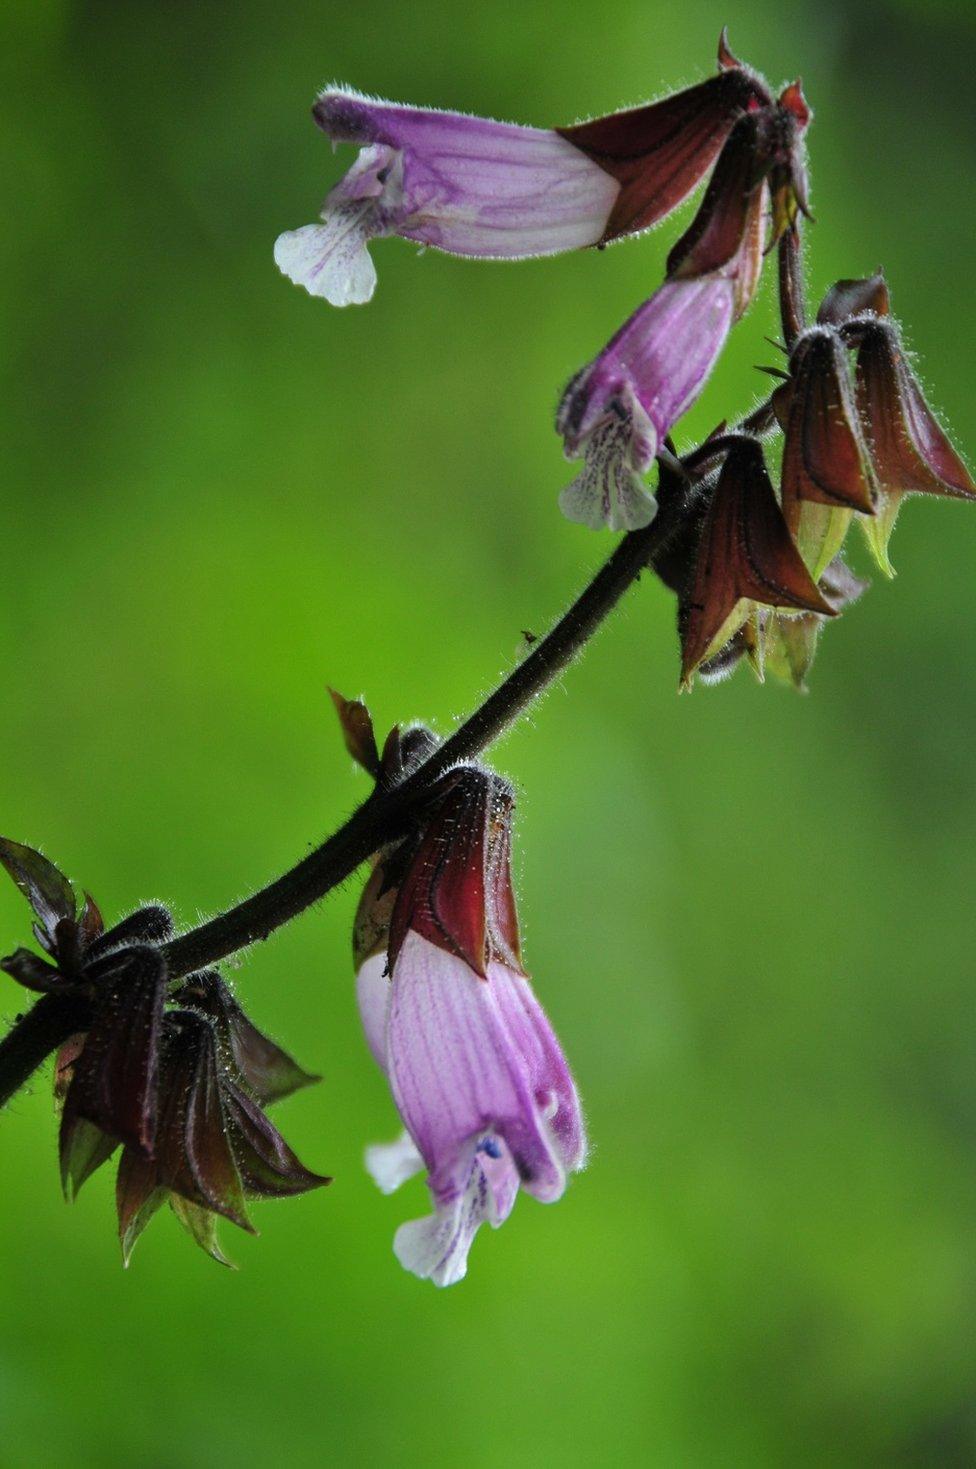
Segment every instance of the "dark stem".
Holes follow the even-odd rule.
[[[61,1046],[70,1036],[90,1024],[90,1004],[81,996],[48,994],[39,999],[0,1043],[0,1106],[4,1105],[25,1083],[51,1052]]]
[[[646,528],[626,534],[609,559],[553,628],[467,719],[421,766],[392,788],[378,787],[336,833],[289,871],[235,907],[167,944],[163,951],[171,976],[175,978],[216,962],[254,942],[262,939],[323,897],[381,847],[405,833],[416,810],[439,777],[455,763],[475,757],[491,745],[576,656],[660,547],[664,537],[655,522]]]
[[[790,352],[806,326],[806,307],[802,249],[799,217],[781,236],[778,245],[779,295],[782,329],[786,347]]]

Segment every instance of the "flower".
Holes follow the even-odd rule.
[[[693,279],[668,281],[628,319],[594,361],[575,376],[566,387],[557,413],[556,428],[564,439],[566,458],[585,460],[581,474],[560,494],[560,507],[567,518],[597,529],[630,530],[648,524],[655,514],[655,500],[642,481],[670,428],[698,397],[724,345],[733,319],[736,292],[732,281],[720,273]]]
[[[614,178],[556,131],[500,123],[476,117],[374,101],[346,90],[327,90],[312,109],[317,123],[333,141],[361,144],[358,160],[324,200],[320,222],[281,235],[275,245],[275,260],[284,275],[336,306],[368,302],[375,288],[376,272],[366,246],[370,239],[393,234],[458,255],[508,259],[550,254],[595,243],[603,234],[620,186]]]
[[[394,234],[456,255],[503,259],[547,255],[601,243],[648,227],[668,214],[705,176],[732,125],[745,109],[769,100],[763,83],[727,53],[717,76],[658,102],[561,129],[543,129],[372,99],[344,87],[326,88],[313,107],[313,119],[332,141],[359,144],[359,158],[323,202],[319,223],[281,234],[275,245],[275,263],[292,281],[337,306],[367,302],[375,290],[376,272],[366,246],[371,239]]]
[[[388,1193],[425,1167],[435,1213],[399,1227],[393,1248],[403,1267],[444,1287],[465,1275],[469,1249],[482,1222],[497,1227],[510,1215],[520,1187],[543,1203],[561,1198],[568,1173],[582,1168],[587,1147],[576,1088],[557,1040],[520,964],[516,915],[510,877],[509,832],[513,801],[509,786],[485,770],[465,766],[449,773],[422,836],[381,859],[364,893],[356,930],[374,940],[357,954],[357,995],[367,1043],[386,1076],[406,1131],[396,1143],[367,1149],[367,1167],[382,1190]]]

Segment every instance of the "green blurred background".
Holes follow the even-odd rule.
[[[679,700],[671,598],[642,583],[579,664],[497,751],[520,792],[518,863],[529,965],[577,1070],[595,1143],[591,1165],[557,1209],[522,1200],[504,1230],[478,1238],[466,1283],[442,1294],[402,1273],[390,1250],[395,1225],[425,1208],[421,1184],[384,1200],[360,1167],[364,1143],[394,1135],[395,1115],[358,1032],[348,950],[355,881],[245,961],[236,978],[249,1009],[325,1081],[282,1106],[279,1120],[309,1165],[336,1174],[332,1189],[257,1211],[261,1241],[223,1234],[240,1273],[219,1270],[162,1214],[121,1271],[107,1171],[68,1210],[59,1197],[50,1088],[44,1076],[0,1118],[0,1465],[191,1469],[217,1465],[970,1465],[976,1462],[976,1083],[972,991],[976,517],[965,505],[912,501],[895,538],[896,583],[881,584],[824,638],[808,698],[737,679]],[[610,543],[560,519],[554,498],[568,477],[550,421],[559,388],[657,282],[677,222],[622,248],[517,266],[455,261],[393,241],[375,246],[380,285],[372,305],[337,313],[279,278],[270,255],[277,232],[308,221],[352,154],[335,159],[307,115],[316,87],[336,77],[376,94],[548,124],[630,103],[708,72],[723,20],[737,50],[778,82],[800,71],[815,109],[812,288],[884,265],[936,404],[973,454],[974,14],[972,4],[664,0],[495,0],[494,4],[5,0],[0,18],[2,469],[2,830],[45,849],[114,914],[161,896],[187,924],[244,895],[319,840],[366,792],[339,744],[324,684],[368,695],[380,725],[422,716],[446,732],[596,566]],[[687,427],[689,437],[754,399],[775,319],[770,280]],[[2,946],[27,939],[27,908],[0,888]],[[4,1017],[23,1000],[5,980]]]

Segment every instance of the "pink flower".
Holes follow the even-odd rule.
[[[357,973],[357,996],[368,1045],[386,1074],[405,1132],[397,1142],[367,1149],[367,1168],[386,1193],[425,1168],[434,1214],[400,1226],[393,1248],[403,1267],[442,1286],[456,1282],[466,1274],[468,1251],[482,1222],[497,1227],[509,1216],[520,1188],[545,1203],[562,1197],[568,1173],[582,1168],[586,1152],[584,1126],[575,1086],[561,1048],[520,964],[508,851],[512,793],[499,778],[477,768],[454,771],[426,830],[403,871],[389,929],[389,949],[365,957]],[[381,869],[363,897],[367,907],[376,903],[388,875]]]

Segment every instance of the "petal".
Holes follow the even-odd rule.
[[[378,1065],[386,1071],[386,1059],[387,1025],[392,987],[386,971],[387,962],[385,952],[371,957],[362,964],[356,976],[356,993],[360,1016],[368,1046]]]
[[[374,211],[372,204],[368,201],[364,203],[352,203],[335,208],[321,224],[307,225],[279,236],[275,243],[274,260],[281,272],[296,284],[304,287],[310,295],[322,297],[335,307],[365,303],[371,299],[376,286],[376,272],[366,246],[367,240],[378,231],[371,227]]]
[[[650,524],[656,512],[656,501],[629,462],[631,433],[629,424],[614,415],[609,417],[591,433],[586,443],[584,467],[578,476],[559,495],[559,507],[566,519],[596,529],[608,528],[613,531],[630,531]]]
[[[538,1000],[527,977],[515,973],[505,965],[494,963],[489,967],[489,977],[498,1006],[525,1061],[534,1094],[545,1115],[567,1171],[576,1171],[584,1166],[587,1147],[585,1128],[577,1090],[565,1056],[546,1014]]]
[[[456,1283],[466,1275],[468,1252],[481,1223],[488,1222],[496,1229],[507,1218],[514,1204],[518,1189],[518,1174],[507,1151],[499,1140],[489,1135],[480,1141],[469,1164],[469,1174],[465,1188],[451,1200],[440,1205],[432,1216],[406,1223],[398,1229],[394,1239],[394,1253],[403,1267],[421,1278],[428,1278],[441,1287]]]
[[[384,145],[404,152],[402,208],[395,232],[454,254],[501,258],[517,258],[579,248],[600,240],[620,188],[616,180],[555,131],[508,124],[460,114],[372,101],[348,92],[324,92],[313,110],[317,123],[333,140]]]
[[[479,979],[464,962],[411,932],[405,941],[394,972],[387,1041],[388,1070],[396,1106],[424,1158],[435,1197],[444,1200],[454,1196],[467,1178],[471,1139],[491,1131],[506,1142],[524,1185],[540,1199],[556,1199],[564,1192],[565,1176],[560,1154],[533,1091],[529,1060],[521,1053],[489,980]]]
[[[365,1150],[365,1167],[383,1194],[391,1193],[424,1168],[424,1162],[408,1132],[404,1131],[394,1142],[386,1144],[373,1144]]]
[[[715,276],[698,279],[668,281],[628,319],[590,366],[570,382],[558,409],[556,427],[565,439],[567,453],[572,457],[583,451],[587,437],[610,413],[620,414],[622,405],[629,405],[635,435],[631,449],[632,468],[647,469],[663,437],[700,394],[728,336],[733,317],[735,290],[732,280]],[[643,418],[633,411],[639,405]]]

